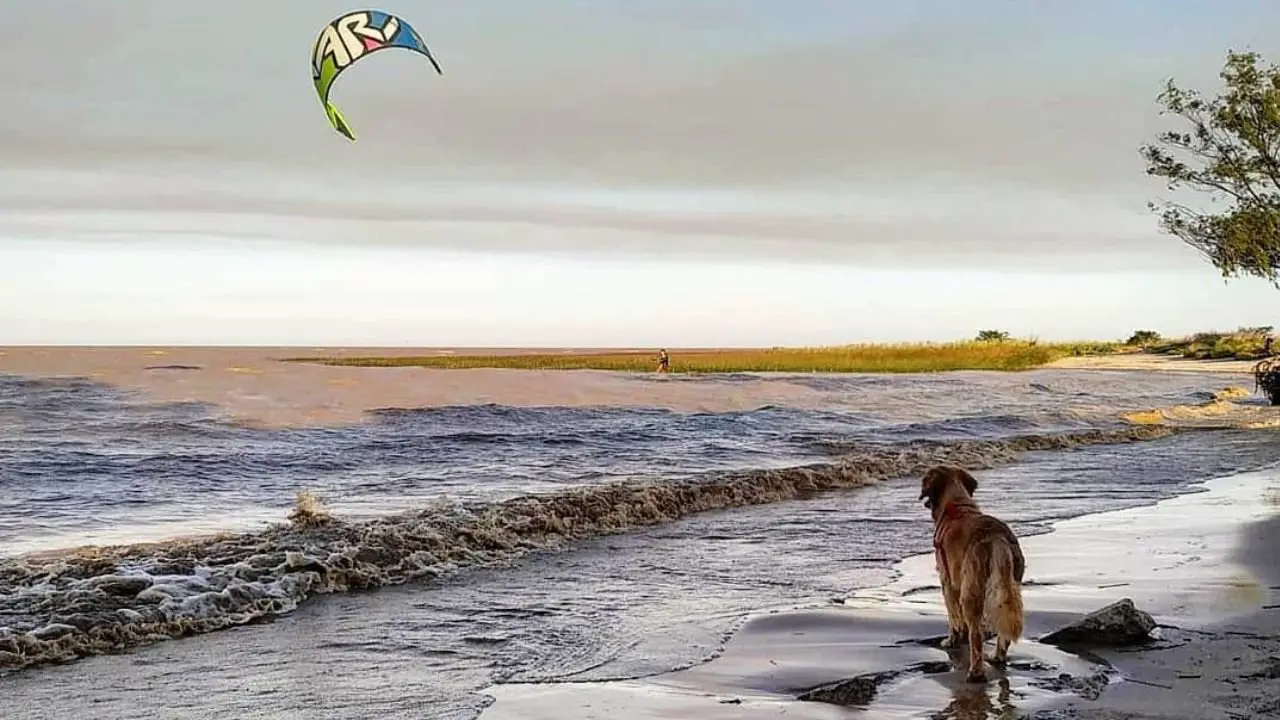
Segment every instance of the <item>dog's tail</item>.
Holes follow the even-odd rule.
[[[1022,637],[1024,613],[1021,591],[1022,564],[1020,554],[1013,544],[1016,540],[1002,537],[993,542],[986,588],[986,605],[989,625],[996,635],[1008,644],[1012,644]]]

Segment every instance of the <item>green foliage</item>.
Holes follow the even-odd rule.
[[[976,337],[977,342],[1003,342],[1009,339],[1010,336],[1008,332],[999,330],[989,330],[981,330]]]
[[[1263,349],[1266,335],[1270,332],[1270,327],[1242,327],[1234,332],[1203,332],[1194,334],[1188,337],[1147,346],[1146,351],[1153,353],[1174,355],[1192,359],[1254,360],[1264,357]]]
[[[1138,347],[1146,347],[1160,342],[1161,336],[1158,332],[1150,330],[1136,330],[1124,344],[1131,346]]]
[[[1226,202],[1213,213],[1171,200],[1151,204],[1151,209],[1159,214],[1162,229],[1198,251],[1227,277],[1260,276],[1280,288],[1280,68],[1273,65],[1262,66],[1259,54],[1229,52],[1220,76],[1225,87],[1217,97],[1205,98],[1197,91],[1180,88],[1170,79],[1158,99],[1162,115],[1178,116],[1188,128],[1160,133],[1154,143],[1142,146],[1141,153],[1147,164],[1147,174],[1165,180],[1169,191],[1185,190],[1207,195],[1213,203]]]
[[[1123,348],[1122,344],[1116,342],[1094,341],[1081,341],[1083,342],[1060,343],[1053,346],[1054,351],[1063,356],[1090,356],[1107,355],[1119,353]]]

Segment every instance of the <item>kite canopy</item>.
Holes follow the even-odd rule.
[[[331,87],[340,74],[358,60],[384,48],[402,48],[420,53],[429,59],[439,75],[442,71],[419,34],[406,20],[382,11],[365,9],[346,13],[329,22],[320,32],[313,47],[312,64],[313,82],[331,125],[351,141],[355,140],[354,133],[340,112],[328,99]]]

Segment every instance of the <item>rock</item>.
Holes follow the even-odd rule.
[[[814,688],[798,696],[799,701],[820,702],[844,706],[851,705],[864,705],[870,703],[875,697],[877,690],[877,683],[874,677],[860,676],[839,681]]]
[[[1098,647],[1114,647],[1146,643],[1152,639],[1150,635],[1157,625],[1151,615],[1136,608],[1132,600],[1125,598],[1092,613],[1072,624],[1041,637],[1038,642],[1060,646],[1064,645]]]

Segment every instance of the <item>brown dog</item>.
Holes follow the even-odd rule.
[[[969,647],[968,682],[985,682],[982,650],[985,627],[994,629],[997,642],[992,664],[1004,665],[1010,645],[1021,637],[1023,629],[1023,608],[1020,588],[1026,563],[1016,536],[1004,522],[983,513],[971,497],[977,490],[977,479],[959,467],[940,465],[929,470],[923,477],[920,498],[931,512],[935,528],[934,536],[935,558],[942,586],[950,630],[945,647],[954,646],[967,640]]]

